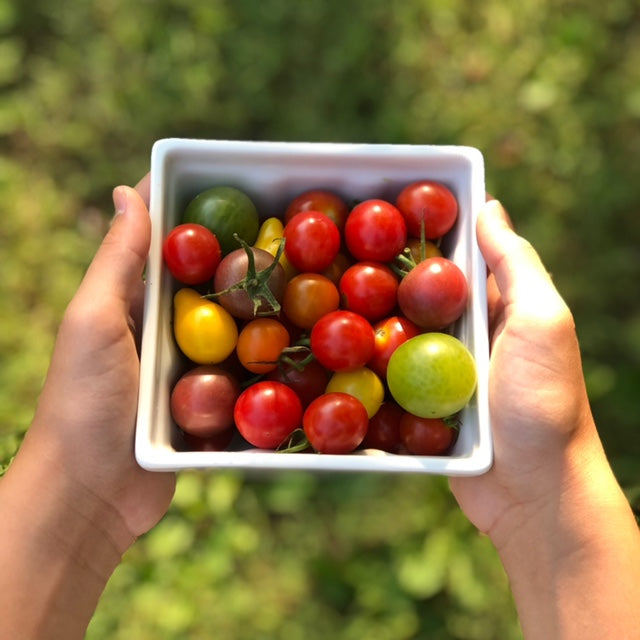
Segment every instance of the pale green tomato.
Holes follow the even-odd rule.
[[[377,412],[384,399],[384,386],[381,380],[372,370],[366,367],[362,367],[351,371],[341,372],[337,372],[333,374],[326,388],[326,393],[335,392],[342,392],[355,397],[362,402],[365,407],[369,420]]]
[[[464,344],[456,338],[447,334],[436,332],[427,332],[414,337],[406,341],[395,350],[389,361],[387,373],[387,381],[390,392],[398,404],[408,412],[423,418],[440,418],[455,414],[467,405],[474,393],[477,382],[477,374],[474,358]]]

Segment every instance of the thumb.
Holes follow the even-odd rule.
[[[88,291],[92,297],[96,296],[115,297],[129,305],[138,292],[150,244],[151,224],[146,204],[138,192],[128,186],[119,186],[112,192],[116,212],[109,230],[97,252],[85,276],[80,289]]]
[[[498,200],[489,200],[479,213],[477,227],[477,237],[479,246],[489,269],[493,274],[502,299],[505,305],[515,304],[521,309],[525,307],[534,312],[540,312],[542,307],[549,307],[551,302],[563,303],[537,252],[529,242],[514,232],[507,214]]]

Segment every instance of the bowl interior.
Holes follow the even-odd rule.
[[[483,158],[477,150],[468,147],[388,145],[246,142],[167,139],[156,142],[152,151],[150,212],[153,228],[146,278],[147,282],[141,358],[141,378],[135,448],[138,462],[147,469],[158,470],[218,467],[256,469],[304,469],[338,471],[426,472],[453,475],[482,473],[491,465],[492,447],[488,416],[486,384],[488,357],[485,266],[475,242],[475,216],[485,197]],[[289,201],[306,189],[319,188],[334,190],[349,203],[377,197],[393,202],[403,186],[421,178],[441,181],[455,193],[459,204],[459,219],[443,244],[444,254],[458,264],[468,279],[471,293],[467,310],[451,330],[473,353],[478,370],[478,387],[472,400],[461,414],[462,427],[454,449],[448,456],[398,456],[375,451],[339,456],[266,452],[248,448],[244,442],[234,443],[224,452],[179,451],[175,445],[177,430],[169,414],[170,389],[185,368],[185,361],[176,347],[172,332],[172,297],[177,286],[162,263],[162,241],[171,228],[179,223],[185,207],[196,194],[211,186],[225,184],[244,190],[255,202],[262,218],[283,215]]]

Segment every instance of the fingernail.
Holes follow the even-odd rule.
[[[508,214],[499,200],[492,199],[486,202],[484,206],[485,212],[498,218],[507,226],[512,229],[514,228],[511,220]]]
[[[112,196],[116,215],[121,214],[125,212],[127,207],[127,195],[126,190],[122,187],[116,187],[113,191]]]

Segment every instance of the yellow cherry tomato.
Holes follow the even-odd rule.
[[[174,295],[174,334],[181,351],[192,361],[199,364],[214,364],[222,362],[233,352],[237,343],[238,335],[238,330],[236,322],[229,312],[220,305],[203,297],[196,290],[189,288],[182,288]]]
[[[255,247],[265,250],[275,257],[279,247],[283,239],[283,232],[284,228],[282,220],[276,217],[270,217],[263,222],[259,230],[258,236],[254,244]],[[297,271],[290,262],[283,251],[279,260],[285,272],[287,280],[296,275]]]
[[[366,367],[362,367],[351,371],[341,372],[337,372],[332,375],[326,388],[326,393],[335,392],[341,392],[346,393],[355,397],[362,402],[366,409],[369,419],[373,417],[380,407],[384,399],[385,388],[382,382],[378,376],[370,369]]]

